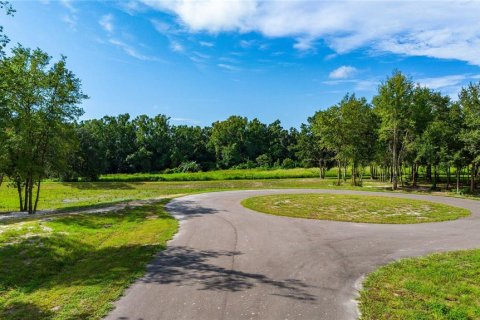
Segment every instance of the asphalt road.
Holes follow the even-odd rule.
[[[135,283],[117,303],[116,308],[106,319],[152,320],[157,319],[173,320],[178,319],[327,319],[337,320],[358,318],[358,313],[355,299],[364,275],[389,262],[403,257],[420,256],[433,252],[480,247],[480,201],[443,197],[391,193],[357,192],[345,190],[295,190],[236,191],[201,194],[175,199],[168,206],[168,210],[181,220],[180,231],[148,269],[146,276]],[[240,201],[246,197],[279,193],[320,193],[376,195],[428,200],[466,208],[472,211],[472,216],[454,221],[407,225],[386,225],[310,220],[275,216],[254,212],[241,206]]]

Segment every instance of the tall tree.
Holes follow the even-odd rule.
[[[379,86],[378,93],[373,99],[374,109],[380,120],[380,138],[388,143],[392,161],[392,187],[395,191],[398,187],[398,178],[400,171],[400,164],[405,153],[406,147],[411,138],[412,124],[411,118],[413,93],[414,86],[412,81],[400,72],[396,71],[389,78]]]
[[[463,110],[465,117],[465,128],[462,133],[461,137],[465,145],[465,148],[469,156],[471,169],[471,179],[470,188],[472,193],[476,186],[476,177],[478,174],[478,169],[480,162],[480,82],[476,83],[471,83],[465,88],[463,88],[459,94],[459,102]]]
[[[32,213],[36,211],[40,192],[41,180],[49,173],[59,172],[65,168],[70,150],[73,145],[73,124],[84,111],[77,105],[86,97],[81,90],[81,82],[66,66],[66,61],[65,57],[52,65],[50,57],[40,49],[32,50],[18,46],[12,50],[12,55],[2,60],[0,64],[0,97],[2,97],[2,107],[4,115],[6,162],[4,169],[11,182],[18,192],[20,210]],[[35,185],[37,189],[35,199],[33,194]]]

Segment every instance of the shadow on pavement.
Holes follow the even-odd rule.
[[[181,286],[200,286],[199,290],[205,290],[235,292],[244,291],[252,288],[258,285],[266,285],[270,286],[274,289],[272,294],[292,299],[306,301],[315,301],[317,297],[307,292],[307,289],[312,287],[298,280],[293,279],[275,280],[261,274],[244,272],[221,267],[214,264],[212,260],[217,259],[231,259],[242,254],[241,252],[230,251],[196,250],[185,247],[170,247],[159,255],[154,264],[149,266],[147,275],[141,280],[146,283],[173,284]]]
[[[211,208],[200,206],[194,201],[187,201],[183,200],[180,202],[170,202],[166,207],[167,211],[178,219],[180,220],[184,220],[193,218],[209,214],[219,213],[219,210]]]

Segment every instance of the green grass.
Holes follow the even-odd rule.
[[[162,249],[177,230],[177,221],[167,214],[163,208],[164,202],[105,214],[52,216],[48,218],[0,224],[0,319],[99,319],[110,310],[112,301],[116,300],[126,287],[145,272],[145,267],[155,253]]]
[[[391,223],[396,224],[419,223],[451,220],[466,216],[470,214],[468,210],[441,204],[425,201],[378,196],[318,194],[283,194],[254,197],[246,199],[242,202],[244,206],[253,210],[275,215],[314,219],[372,223]]]
[[[429,255],[425,257],[400,260],[379,269],[368,276],[364,282],[363,289],[360,294],[360,308],[362,315],[361,319],[419,320],[424,319],[480,319],[480,250],[469,250]]]
[[[102,175],[100,178],[101,181],[131,182],[150,181],[201,181],[222,180],[267,179],[307,178],[314,178],[319,176],[319,169],[317,168],[274,169],[268,169],[256,168],[254,169],[240,169],[218,170],[205,172],[187,173],[172,173],[166,174],[156,173],[120,174],[114,174]],[[328,172],[328,176],[334,177],[336,174],[335,168]]]
[[[39,206],[39,210],[48,209],[75,209],[80,207],[101,206],[122,201],[144,199],[195,193],[239,189],[291,188],[337,188],[332,180],[323,180],[315,178],[307,179],[282,179],[248,180],[208,181],[174,182],[75,182],[71,183],[47,182],[42,183],[42,188]],[[3,184],[0,188],[0,212],[18,211],[18,196],[15,189]],[[383,188],[389,185],[382,183],[370,182],[365,184],[364,190],[370,190],[374,188]],[[353,188],[347,183],[343,188]],[[362,190],[357,187],[353,189]]]

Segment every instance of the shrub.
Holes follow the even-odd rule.
[[[295,168],[296,166],[295,160],[294,162],[293,160],[289,158],[285,158],[282,163],[282,168],[287,169]]]
[[[268,167],[270,164],[270,159],[268,155],[264,154],[261,155],[256,158],[256,160],[257,164],[261,167]]]

